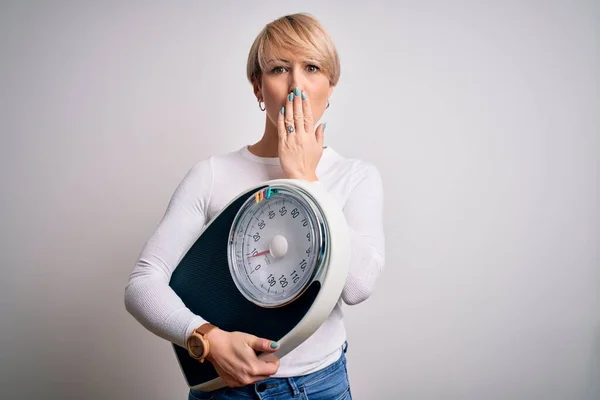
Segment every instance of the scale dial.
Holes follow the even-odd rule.
[[[233,221],[229,236],[228,249],[228,258],[231,275],[239,291],[249,300],[262,307],[278,307],[286,304],[299,297],[319,273],[326,253],[326,241],[324,235],[324,220],[319,207],[309,195],[300,188],[280,184],[257,191],[243,204]]]

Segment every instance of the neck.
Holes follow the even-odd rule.
[[[261,139],[257,142],[249,146],[248,150],[255,155],[261,157],[278,157],[278,143],[279,141],[277,129],[275,125],[271,123],[267,116],[264,133]]]

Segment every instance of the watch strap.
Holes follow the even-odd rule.
[[[209,323],[206,323],[195,329],[195,331],[203,336],[207,335],[209,332],[215,328],[216,328],[216,326]]]

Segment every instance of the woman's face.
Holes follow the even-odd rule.
[[[313,120],[316,124],[322,116],[333,90],[328,78],[321,70],[320,65],[303,56],[297,55],[287,52],[282,52],[279,56],[267,58],[267,63],[260,79],[260,85],[254,84],[254,89],[256,96],[264,101],[267,115],[271,123],[276,126],[279,112],[284,105],[290,92],[297,87],[307,95],[313,114]]]

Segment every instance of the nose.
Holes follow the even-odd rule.
[[[297,87],[301,90],[305,89],[304,88],[305,78],[301,67],[294,67],[291,74],[290,75],[290,85],[289,89],[290,93],[292,91]]]

